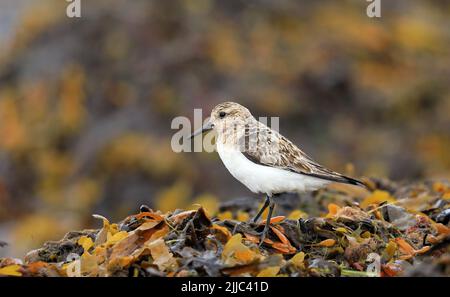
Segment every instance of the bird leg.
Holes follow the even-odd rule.
[[[253,223],[256,223],[259,218],[268,206],[269,206],[270,202],[270,198],[267,194],[264,204],[255,217],[252,219]]]
[[[264,241],[269,230],[270,224],[270,222],[274,208],[275,204],[274,201],[271,200],[271,198],[269,198],[269,212],[266,221],[266,223],[262,232],[259,245],[261,247]]]

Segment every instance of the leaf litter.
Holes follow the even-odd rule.
[[[400,185],[389,183],[389,190],[378,186],[384,183],[371,179],[372,191],[346,190],[339,188],[328,188],[313,194],[307,207],[302,208],[298,202],[293,202],[294,206],[285,201],[271,221],[269,232],[260,248],[260,233],[264,227],[264,220],[252,224],[249,219],[257,212],[258,203],[243,199],[228,201],[217,207],[218,212],[210,216],[201,205],[195,210],[177,210],[165,213],[142,206],[139,213],[131,215],[117,223],[111,223],[106,217],[94,215],[102,224],[102,228],[68,232],[60,241],[46,242],[41,249],[30,251],[23,260],[7,258],[0,259],[0,276],[161,276],[172,277],[195,276],[270,276],[404,276],[435,275],[450,276],[450,232],[448,215],[450,207],[450,183],[445,181]]]

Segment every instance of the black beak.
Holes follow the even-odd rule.
[[[214,127],[214,125],[208,121],[208,122],[203,125],[203,127],[193,132],[193,133],[187,138],[190,139],[200,134],[202,134],[213,129]]]

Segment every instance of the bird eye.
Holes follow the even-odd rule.
[[[224,118],[226,114],[226,113],[222,111],[222,112],[219,113],[219,117],[222,118]]]

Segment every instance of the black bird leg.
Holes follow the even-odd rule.
[[[275,202],[270,199],[272,198],[269,198],[269,204],[270,202],[269,208],[269,212],[266,221],[266,223],[262,232],[259,245],[261,247],[264,241],[269,230],[270,222],[275,205]]]
[[[271,199],[267,194],[264,204],[255,217],[252,219],[253,223],[256,223],[259,218],[265,210],[269,205],[270,203],[270,199]]]

